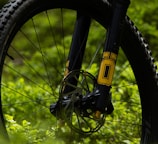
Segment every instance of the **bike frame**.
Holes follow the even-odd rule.
[[[121,32],[123,25],[124,20],[126,13],[127,10],[130,3],[130,0],[114,0],[112,4],[113,8],[113,15],[109,26],[107,30],[107,37],[103,51],[102,62],[101,60],[100,68],[97,80],[97,89],[99,90],[100,94],[100,95],[97,101],[96,110],[96,118],[99,118],[101,113],[104,113],[106,108],[107,108],[111,99],[109,92],[112,84],[112,81],[115,68],[115,65],[120,44]],[[89,30],[91,18],[84,16],[80,13],[78,11],[77,16],[77,18],[74,32],[71,46],[66,66],[65,76],[66,75],[71,71],[78,69],[78,70],[81,69],[81,66],[85,48]],[[77,84],[77,80],[71,80],[71,84],[72,83],[76,85]],[[69,91],[69,89],[65,87],[65,91]]]

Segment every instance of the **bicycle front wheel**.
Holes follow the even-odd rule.
[[[25,139],[29,143],[44,141],[48,139],[56,138],[57,125],[56,118],[51,115],[49,108],[51,104],[57,102],[59,95],[59,90],[61,82],[64,76],[65,66],[71,44],[74,26],[76,19],[76,10],[92,19],[83,62],[81,68],[90,73],[95,77],[97,76],[103,45],[105,40],[106,28],[109,23],[111,15],[111,5],[108,1],[90,0],[40,0],[13,0],[4,6],[0,13],[0,65],[1,89],[0,118],[1,134],[5,137],[9,136],[13,142],[17,142],[16,136],[21,137],[21,144]],[[121,43],[122,50],[120,51],[112,88],[112,95],[115,111],[112,115],[107,117],[105,124],[102,129],[98,132],[98,139],[94,139],[96,143],[103,139],[104,142],[111,143],[138,143],[139,140],[143,144],[152,144],[158,142],[157,134],[158,132],[158,118],[155,110],[158,110],[158,90],[156,70],[148,46],[144,41],[140,33],[130,20],[126,16],[126,22],[124,27],[123,36]]]

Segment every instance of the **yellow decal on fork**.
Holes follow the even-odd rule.
[[[64,78],[62,79],[66,78],[67,74],[68,76],[69,70],[70,69],[68,69],[70,61],[68,59],[65,66],[64,74]],[[62,89],[62,92],[64,92],[65,88],[65,84]]]
[[[104,52],[103,54],[103,58],[101,64],[98,77],[98,84],[109,86],[111,86],[114,72],[115,68],[115,64],[117,56],[115,53],[109,52]]]
[[[68,60],[67,60],[65,69],[64,76],[65,77],[68,75],[69,71],[69,69],[68,69],[70,61]]]

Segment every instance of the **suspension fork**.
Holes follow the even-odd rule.
[[[126,12],[130,3],[130,0],[113,0],[113,5],[112,3],[113,10],[111,22],[108,27],[107,32],[107,38],[105,43],[105,47],[104,47],[102,59],[98,76],[97,83],[98,81],[98,85],[97,89],[100,91],[100,95],[98,99],[96,107],[97,109],[96,113],[96,117],[99,118],[101,113],[105,112],[105,110],[111,102],[110,94],[109,93],[111,88],[113,76],[114,74],[115,66],[118,53],[120,44],[121,33],[123,25],[124,20],[125,18]]]
[[[109,92],[111,88],[113,76],[115,68],[115,65],[119,48],[120,44],[121,32],[123,23],[126,13],[128,7],[130,2],[130,0],[114,0],[112,5],[113,9],[112,18],[107,31],[107,37],[105,45],[103,52],[102,62],[101,63],[97,81],[98,83],[97,89],[99,90],[100,94],[100,95],[97,102],[96,109],[96,117],[100,117],[99,115],[104,112],[107,107],[109,103],[110,97]],[[81,66],[85,49],[87,39],[89,31],[90,21],[91,21],[89,17],[85,16],[78,12],[77,14],[77,18],[74,32],[71,46],[70,51],[66,65],[65,75],[67,75],[70,71],[78,69],[78,70],[81,69]],[[77,85],[77,80],[73,79],[70,79],[70,83],[74,85]],[[68,87],[67,86],[64,90],[65,93],[70,91],[72,90]]]
[[[89,31],[89,29],[91,21],[90,17],[86,16],[84,16],[79,12],[77,12],[77,17],[76,22],[72,39],[72,41],[69,54],[68,57],[66,65],[65,76],[71,71],[74,70],[80,70],[81,68],[83,58],[86,45],[88,35]],[[69,81],[69,83],[74,84],[72,85],[77,85],[77,79],[73,78],[72,77]],[[65,93],[69,92],[73,90],[72,87],[66,86],[68,87],[64,88],[64,93]]]
[[[74,31],[73,35],[72,40],[70,51],[69,53],[67,62],[66,67],[66,74],[71,71],[74,70],[78,69],[78,71],[81,67],[82,62],[85,49],[86,44],[89,31],[90,21],[91,21],[89,17],[83,16],[79,11],[77,14],[77,18]]]
[[[77,18],[74,31],[72,41],[70,50],[67,63],[67,71],[71,71],[73,70],[80,69],[81,67],[82,62],[85,49],[86,44],[89,31],[90,24],[91,20],[90,17],[86,16],[84,16],[79,12],[77,12]]]

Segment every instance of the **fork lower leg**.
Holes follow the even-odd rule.
[[[100,67],[100,69],[97,82],[98,82],[98,89],[100,92],[100,96],[98,100],[96,108],[97,108],[96,116],[99,117],[98,113],[105,112],[105,110],[111,102],[111,98],[109,92],[112,84],[113,74],[114,76],[115,65],[119,48],[120,44],[121,32],[123,25],[124,20],[126,13],[128,7],[130,2],[129,0],[114,0],[113,5],[113,15],[107,33],[107,38],[104,49],[103,54],[102,61]]]

